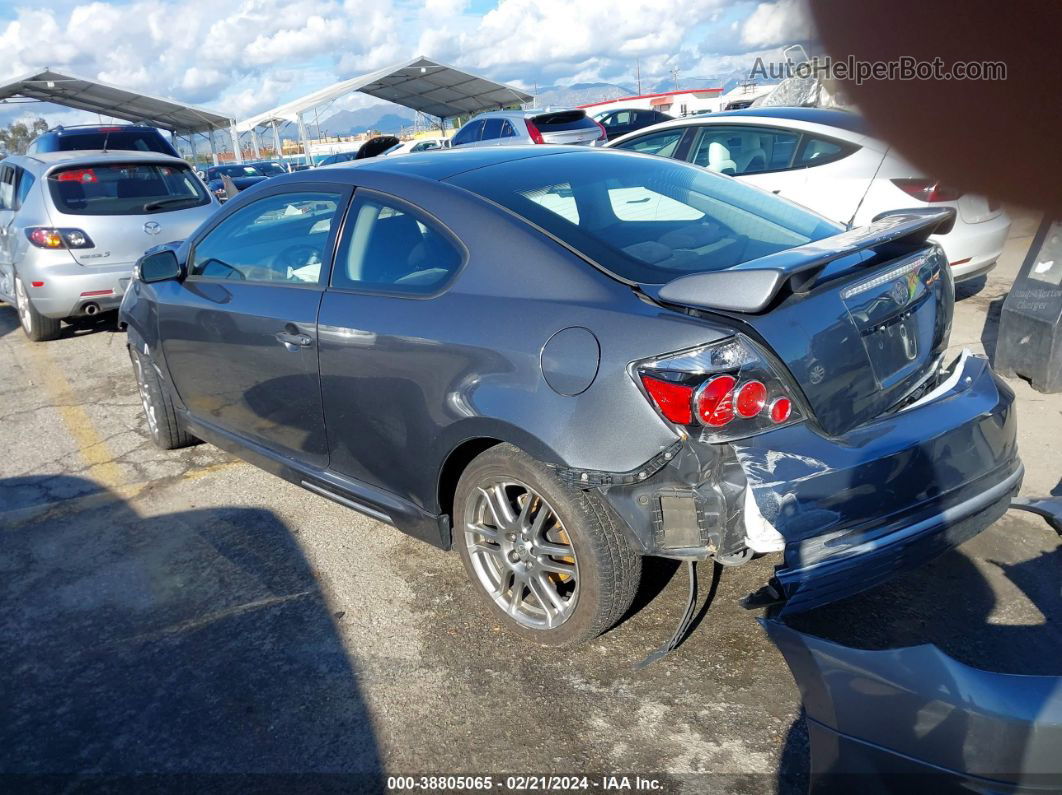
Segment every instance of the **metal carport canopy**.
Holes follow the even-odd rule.
[[[0,85],[0,102],[15,97],[37,100],[136,122],[140,122],[182,134],[203,133],[230,128],[232,118],[211,111],[170,100],[151,96],[80,77],[71,76],[45,69]]]
[[[237,125],[238,130],[246,131],[273,121],[296,121],[303,112],[344,95],[357,91],[433,116],[444,118],[498,108],[509,104],[530,102],[534,97],[513,87],[486,79],[420,56],[410,60],[361,76],[336,83],[243,121]]]

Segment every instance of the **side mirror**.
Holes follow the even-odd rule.
[[[138,277],[142,282],[152,283],[175,279],[180,279],[183,275],[183,270],[173,250],[167,249],[144,256],[137,265]]]

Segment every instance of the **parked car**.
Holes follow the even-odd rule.
[[[56,338],[64,321],[116,309],[131,278],[132,266],[145,251],[163,241],[185,238],[219,206],[185,161],[152,152],[61,152],[9,157],[0,162],[0,298],[16,306],[25,333],[34,342]]]
[[[472,582],[499,621],[526,637],[555,646],[587,640],[610,628],[632,604],[644,555],[742,564],[756,554],[782,552],[773,576],[750,604],[779,603],[782,616],[859,592],[976,534],[1004,512],[1024,473],[1015,445],[1013,393],[980,356],[947,357],[954,293],[948,262],[926,236],[953,220],[952,209],[909,211],[854,231],[746,184],[681,162],[620,151],[544,147],[456,150],[443,157],[378,158],[361,166],[282,176],[232,201],[186,241],[143,257],[121,312],[152,438],[164,449],[209,440],[315,493],[460,554]]]
[[[520,110],[494,111],[481,114],[470,120],[457,131],[451,140],[451,148],[465,148],[510,145],[543,144],[571,144],[596,145],[605,143],[607,136],[605,129],[580,109],[560,110]]]
[[[242,190],[269,179],[270,175],[253,163],[245,163],[241,164],[229,164],[212,166],[207,168],[205,174],[205,180],[208,188],[220,202],[226,201],[228,197],[226,191],[223,176],[228,177],[238,191]]]
[[[722,113],[667,122],[612,141],[608,146],[686,160],[716,172],[733,176],[801,204],[843,224],[863,225],[885,211],[916,207],[953,207],[958,215],[952,232],[934,238],[945,250],[956,281],[977,277],[991,270],[1001,254],[1011,221],[999,205],[983,197],[955,190],[926,175],[906,161],[887,144],[873,137],[863,119],[852,113],[828,109],[770,107]]]
[[[383,154],[388,156],[414,153],[418,152],[446,149],[450,148],[450,139],[446,138],[420,138],[399,143],[386,150]]]
[[[621,136],[655,124],[672,120],[672,116],[652,109],[630,108],[604,110],[594,114],[593,119],[604,127],[608,140],[612,140]]]
[[[180,156],[170,142],[156,128],[140,124],[113,125],[88,125],[56,126],[39,135],[28,145],[26,153],[30,155],[66,151],[104,151],[123,150],[160,153],[174,157]]]

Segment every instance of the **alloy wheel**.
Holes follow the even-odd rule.
[[[143,364],[139,355],[134,355],[133,360],[135,365],[137,378],[138,387],[149,429],[152,435],[156,436],[158,432],[158,423],[156,410],[149,391],[146,381]]]
[[[464,538],[477,579],[498,606],[521,625],[536,629],[553,629],[569,618],[576,606],[579,594],[579,574],[577,557],[570,537],[552,506],[530,486],[512,479],[488,479],[478,485],[476,493],[466,506],[464,520]]]
[[[31,336],[33,332],[33,320],[30,310],[29,300],[25,290],[24,284],[21,278],[16,275],[15,282],[16,304],[21,323],[26,334]]]

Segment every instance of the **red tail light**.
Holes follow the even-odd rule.
[[[928,179],[915,179],[892,179],[892,183],[909,195],[918,200],[930,203],[949,201],[956,201],[963,195],[962,191],[943,185],[936,180]]]
[[[701,439],[710,442],[718,442],[745,437],[802,419],[794,398],[795,390],[757,348],[745,338],[738,336],[716,343],[654,359],[637,362],[634,366],[648,397],[664,418],[679,425],[701,428]]]
[[[66,248],[73,249],[94,248],[94,243],[85,232],[79,229],[68,228],[27,227],[25,232],[30,242],[38,248],[51,249],[57,249]]]
[[[692,387],[657,379],[643,374],[641,380],[647,391],[663,415],[669,420],[677,424],[688,425],[692,422],[691,400],[694,392]]]
[[[598,141],[607,141],[607,131],[601,123],[595,120],[594,122],[600,130]]]
[[[525,119],[527,130],[534,144],[544,144],[545,142],[541,132],[533,122],[531,119]]]

